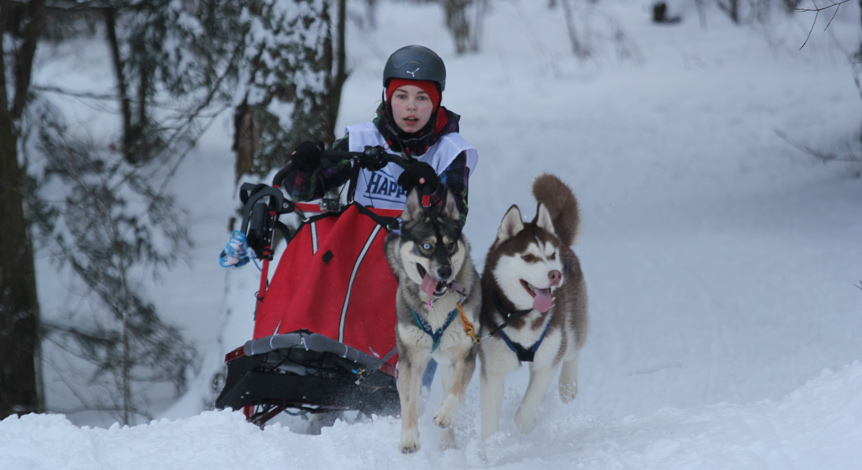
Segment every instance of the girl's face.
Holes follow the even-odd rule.
[[[413,85],[404,85],[395,90],[390,99],[390,103],[394,120],[397,126],[405,133],[415,133],[422,129],[428,122],[433,112],[433,102],[425,91],[418,87]]]

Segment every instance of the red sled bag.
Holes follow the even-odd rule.
[[[383,242],[394,219],[378,215],[361,205],[353,204],[340,213],[326,213],[309,219],[301,225],[283,253],[263,299],[257,309],[253,337],[256,339],[299,330],[306,330],[326,336],[346,345],[379,358],[383,357],[395,347],[395,304],[397,281],[385,257]],[[397,358],[393,355],[387,362],[394,365]]]
[[[396,226],[400,210],[367,208],[354,202],[342,206],[341,201],[323,200],[317,205],[286,200],[280,187],[294,167],[289,161],[273,178],[271,185],[246,183],[240,187],[240,198],[244,205],[241,229],[235,232],[220,255],[220,264],[227,268],[244,266],[252,258],[261,260],[261,275],[255,310],[253,338],[225,355],[227,368],[221,393],[214,402],[217,408],[243,410],[248,421],[263,426],[281,413],[308,418],[309,423],[333,423],[344,411],[353,410],[366,416],[398,414],[400,407],[396,378],[395,334],[397,281],[386,260],[383,245],[388,232]],[[400,156],[388,154],[381,148],[371,147],[362,152],[326,151],[327,158],[351,162],[352,170],[346,200],[353,202],[358,169],[379,166],[380,161],[405,165]],[[270,280],[269,265],[274,260],[273,245],[275,229],[284,234],[287,245]],[[280,215],[301,213],[303,222],[293,235],[279,220]],[[306,218],[305,213],[323,211],[321,215]]]

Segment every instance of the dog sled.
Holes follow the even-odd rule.
[[[383,246],[385,235],[396,226],[400,210],[370,208],[353,201],[359,170],[382,161],[403,166],[403,160],[376,147],[362,152],[325,151],[325,158],[350,160],[352,170],[345,204],[340,197],[321,200],[319,204],[297,203],[286,198],[280,187],[293,166],[290,162],[276,174],[270,185],[245,183],[241,186],[240,195],[244,208],[241,228],[225,249],[239,247],[260,263],[261,277],[255,303],[253,338],[225,355],[227,374],[215,407],[243,410],[247,420],[261,426],[282,413],[309,415],[330,422],[346,411],[353,410],[366,416],[398,414],[400,407],[396,386],[395,323],[395,296],[397,281],[386,261]],[[288,242],[270,279],[270,263],[274,261],[274,241],[279,235]],[[279,218],[296,213],[300,222],[293,232]],[[238,254],[222,252],[222,258]]]

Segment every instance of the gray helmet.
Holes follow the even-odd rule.
[[[383,73],[383,84],[384,88],[388,86],[389,82],[393,79],[421,80],[430,81],[436,84],[438,89],[441,93],[445,89],[446,73],[444,62],[437,54],[427,47],[416,45],[409,45],[401,48],[391,54],[385,65]]]

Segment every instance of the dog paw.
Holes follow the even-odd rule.
[[[448,396],[444,401],[433,417],[433,421],[436,426],[446,429],[452,427],[458,408],[458,401],[454,397]]]
[[[417,432],[413,432],[402,434],[401,440],[399,444],[399,449],[401,453],[406,454],[411,454],[416,452],[420,449],[419,441],[418,430]]]
[[[537,424],[537,420],[534,412],[528,411],[522,407],[518,409],[515,415],[515,425],[520,432],[524,434],[528,434],[534,430]]]
[[[574,400],[578,393],[578,387],[577,383],[571,383],[567,384],[561,383],[559,385],[559,391],[560,397],[563,403],[567,404]]]
[[[440,450],[460,449],[454,433],[452,428],[449,428],[444,431],[440,444]]]
[[[418,443],[413,443],[411,444],[402,444],[399,446],[401,453],[406,454],[412,454],[418,451],[419,447]]]
[[[439,446],[439,447],[441,451],[454,450],[460,450],[460,447],[457,442],[441,442]]]
[[[451,413],[441,407],[433,417],[433,421],[435,425],[443,429],[447,429],[451,427],[454,421],[454,413]]]

